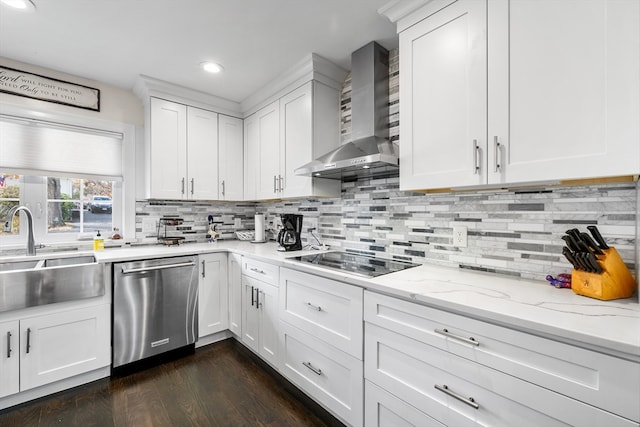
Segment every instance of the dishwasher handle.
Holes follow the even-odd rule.
[[[163,265],[135,268],[130,269],[122,268],[122,274],[127,274],[159,270],[169,269],[173,268],[188,267],[194,266],[196,264],[193,262],[185,262],[183,263],[169,264]]]

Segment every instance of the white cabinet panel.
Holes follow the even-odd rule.
[[[243,275],[242,280],[242,341],[250,348],[277,369],[279,365],[278,357],[280,356],[278,302],[278,290],[277,286]]]
[[[249,166],[257,169],[256,195],[258,199],[271,199],[279,197],[277,190],[280,183],[280,164],[279,160],[280,140],[279,101],[276,101],[260,110],[256,114],[258,138],[257,151],[258,149],[257,165]]]
[[[242,333],[241,327],[242,323],[242,256],[234,253],[228,253],[228,282],[229,304],[229,328],[231,332],[240,337]]]
[[[228,288],[227,265],[227,253],[211,253],[199,255],[200,266],[199,293],[198,297],[199,338],[218,332],[228,329]]]
[[[402,119],[400,123],[401,144],[400,149],[400,189],[438,188],[482,184],[486,182],[486,173],[481,163],[486,144],[486,10],[484,2],[473,0],[461,0],[424,20],[400,34],[400,112]]]
[[[362,362],[355,358],[334,348],[285,322],[281,324],[283,339],[283,354],[282,373],[293,382],[332,412],[353,426],[363,426],[363,381]]]
[[[12,321],[0,323],[0,398],[6,396],[19,392],[19,360],[20,356],[19,345],[19,321]]]
[[[188,198],[196,200],[218,200],[218,114],[213,112],[192,107],[187,107],[187,181]]]
[[[383,389],[369,381],[365,380],[365,427],[444,427],[444,424],[437,421]]]
[[[535,180],[614,176],[640,173],[640,78],[640,2],[633,0],[556,1],[550,0],[498,0],[489,3],[489,129],[490,145],[495,140],[501,144],[499,154],[500,171],[490,170],[490,182],[519,182]]]
[[[320,277],[284,268],[280,269],[280,315],[282,320],[303,330],[313,336],[352,355],[358,359],[362,359],[362,341],[363,337],[362,310],[363,292],[362,288],[357,287]]]
[[[240,119],[220,114],[218,130],[219,134],[218,142],[219,146],[219,200],[243,200],[244,166],[243,157],[244,153],[243,146],[243,121]]]
[[[21,357],[20,370],[20,382],[22,391],[26,390],[106,366],[110,365],[110,304],[96,306],[66,311],[20,320],[20,353]]]

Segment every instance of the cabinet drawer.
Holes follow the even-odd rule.
[[[338,348],[362,360],[362,348],[363,326],[362,320],[363,298],[363,292],[362,288],[284,268],[280,271],[280,313],[281,319]]]
[[[279,278],[279,267],[268,263],[245,257],[243,257],[242,266],[242,274],[246,275],[271,284],[278,286]]]
[[[365,291],[364,317],[366,321],[397,332],[419,341],[533,383],[546,388],[636,421],[640,421],[640,408],[636,403],[640,398],[640,364],[507,328],[468,318],[425,306]]]
[[[445,427],[444,424],[437,421],[410,405],[404,402],[385,390],[366,380],[365,383],[365,426],[370,427]]]
[[[337,416],[354,427],[363,425],[363,372],[362,361],[336,349],[296,328],[281,321],[283,349],[282,367],[281,372],[302,390]]]
[[[479,425],[533,427],[543,426],[547,427],[572,425],[579,426],[638,426],[634,422],[482,365],[413,339],[368,323],[365,326],[365,378],[390,391],[402,400],[420,409],[443,424],[462,427]]]

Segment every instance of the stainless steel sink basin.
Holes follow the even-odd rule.
[[[104,265],[98,263],[94,255],[85,255],[65,256],[53,254],[49,256],[0,262],[0,313],[34,306],[101,296],[105,294],[105,280]]]

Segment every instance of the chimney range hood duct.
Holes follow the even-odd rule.
[[[396,147],[389,139],[388,129],[389,117],[388,109],[389,87],[388,51],[374,41],[352,53],[352,82],[351,101],[352,141],[342,145],[294,171],[297,175],[314,176],[325,178],[349,180],[361,177],[380,177],[398,176],[398,156]]]

